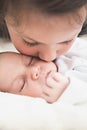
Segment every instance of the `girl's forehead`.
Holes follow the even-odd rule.
[[[19,33],[22,32],[21,35],[21,36],[27,38],[25,39],[29,39],[29,40],[26,41],[30,41],[30,39],[32,39],[34,40],[32,41],[37,41],[43,43],[49,43],[49,42],[51,43],[49,44],[56,42],[54,43],[59,42],[61,41],[58,41],[59,36],[61,39],[61,36],[63,40],[64,36],[66,41],[68,37],[69,38],[70,38],[77,33],[78,33],[79,28],[83,25],[78,24],[74,21],[72,20],[71,22],[71,18],[69,21],[68,18],[57,18],[57,19],[51,21],[47,20],[49,19],[41,21],[39,19],[39,23],[37,18],[36,21],[34,19],[29,21],[29,23],[27,23],[24,25],[17,28],[17,29]],[[65,36],[68,35],[67,37]]]
[[[67,20],[68,23],[72,23],[71,22],[74,24],[75,23],[80,23],[82,20],[82,23],[84,19],[85,20],[87,13],[86,9],[84,8],[86,7],[83,7],[76,11],[71,13],[72,12],[68,13],[58,14],[54,15],[56,14],[51,15],[44,13],[43,13],[39,11],[34,11],[36,10],[30,11],[29,10],[21,11],[20,14],[19,12],[17,16],[11,18],[14,20],[9,19],[11,20],[8,21],[13,21],[16,25],[18,24],[19,28],[22,24],[22,26],[26,25],[24,26],[28,25],[31,26],[33,24],[37,23],[41,23],[45,24],[45,26],[50,24],[52,27],[52,24],[56,24],[60,21],[64,20],[65,21]]]
[[[78,30],[80,30],[82,26],[85,19],[85,14],[84,17],[80,16],[78,13],[74,14],[70,15],[72,14],[63,15],[51,16],[43,14],[36,12],[36,15],[33,11],[32,13],[27,13],[24,15],[23,13],[23,17],[19,17],[18,22],[19,20],[18,24],[15,24],[18,26],[13,26],[15,30],[19,33],[19,37],[21,35],[23,37],[29,37],[35,40],[43,43],[47,43],[52,42],[52,43],[61,42],[61,39],[68,40],[70,40],[71,37],[77,33],[78,33]],[[60,38],[58,42],[58,40],[59,36]],[[79,13],[81,12],[79,11],[78,11]],[[15,25],[14,23],[13,25]]]

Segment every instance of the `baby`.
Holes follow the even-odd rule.
[[[0,91],[5,92],[7,92],[22,95],[36,97],[44,98],[47,102],[52,103],[56,101],[58,99],[65,89],[69,84],[69,79],[64,76],[61,74],[57,72],[58,67],[56,66],[54,62],[46,62],[34,57],[26,56],[18,53],[12,52],[5,52],[0,54]],[[49,87],[48,83],[51,82],[51,84]]]

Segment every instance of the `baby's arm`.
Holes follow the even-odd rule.
[[[67,87],[69,84],[69,79],[62,74],[58,72],[57,72],[50,74],[48,78],[47,79],[47,85],[45,88],[44,86],[42,98],[44,98],[47,102],[52,103],[56,101],[57,101],[57,100],[61,95]]]

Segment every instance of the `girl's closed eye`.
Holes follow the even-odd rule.
[[[66,42],[61,42],[57,44],[61,45],[68,45],[72,43],[75,39],[74,37],[73,39],[65,41]]]
[[[31,47],[39,45],[39,43],[35,42],[30,42],[23,39],[24,44]]]
[[[72,43],[74,39],[71,39],[71,40],[63,42],[63,44],[66,44],[67,45]]]

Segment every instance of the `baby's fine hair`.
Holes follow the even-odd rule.
[[[51,16],[52,15],[57,15],[55,16],[68,13],[72,13],[76,11],[82,7],[85,6],[87,6],[87,0],[0,0],[0,37],[2,37],[10,39],[9,35],[5,22],[4,18],[8,15],[12,17],[15,17],[15,19],[17,18],[21,11],[22,12],[26,10],[30,12],[32,10],[36,10],[40,11],[40,12]],[[86,33],[87,33],[87,18],[84,24],[81,32],[79,33],[82,35]]]

